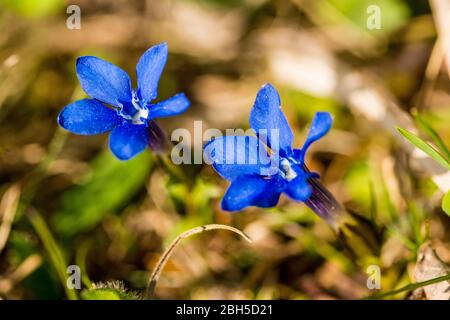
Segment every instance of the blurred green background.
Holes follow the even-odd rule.
[[[84,296],[65,287],[65,266],[75,264],[81,267],[84,288],[119,279],[127,289],[140,293],[145,288],[148,276],[166,246],[182,231],[210,222],[232,225],[246,232],[254,241],[251,246],[227,231],[212,231],[184,241],[175,251],[161,277],[156,294],[161,299],[358,299],[375,292],[366,287],[366,272],[347,256],[333,231],[304,205],[283,198],[276,209],[250,208],[234,215],[220,210],[220,200],[227,185],[208,165],[186,165],[182,167],[188,178],[182,181],[163,169],[148,150],[129,162],[119,162],[108,151],[106,135],[85,137],[69,134],[57,128],[56,117],[63,106],[85,96],[76,78],[75,61],[79,55],[94,55],[115,63],[134,77],[134,67],[141,54],[149,47],[164,40],[169,46],[169,60],[160,82],[159,99],[165,99],[177,92],[185,92],[193,103],[187,113],[160,124],[169,133],[177,127],[192,130],[194,120],[203,120],[203,128],[248,128],[248,115],[259,86],[270,81],[280,92],[283,109],[293,129],[297,147],[302,144],[314,112],[324,110],[334,113],[335,125],[331,133],[313,147],[307,162],[339,200],[374,222],[383,230],[383,250],[378,258],[382,273],[383,292],[414,282],[419,247],[429,239],[443,262],[450,262],[449,218],[441,209],[443,185],[437,177],[442,173],[415,153],[408,142],[396,132],[395,126],[415,129],[413,114],[419,113],[446,142],[450,141],[449,75],[438,41],[438,20],[427,1],[401,0],[171,0],[167,1],[107,0],[0,0],[0,294],[1,299],[70,299]],[[81,8],[81,29],[67,29],[67,5],[76,4]],[[375,4],[380,10],[380,29],[368,29],[368,7]],[[408,298],[412,292],[404,292],[390,298]]]

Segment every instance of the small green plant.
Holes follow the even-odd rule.
[[[443,140],[439,135],[432,127],[423,117],[418,114],[415,114],[415,119],[418,125],[422,130],[427,135],[432,139],[434,145],[425,141],[413,133],[407,130],[397,126],[397,130],[409,141],[418,148],[424,152],[447,170],[450,170],[450,151]],[[442,207],[443,211],[450,215],[450,191],[447,191],[443,198],[442,203]]]

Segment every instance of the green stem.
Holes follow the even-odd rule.
[[[388,292],[375,294],[365,298],[366,299],[381,299],[386,297],[389,296],[395,295],[405,291],[411,291],[425,286],[430,285],[441,282],[442,281],[450,280],[450,274],[447,275],[428,280],[407,285],[401,288],[393,290]]]
[[[182,182],[186,183],[190,186],[192,186],[192,181],[181,168],[180,166],[174,164],[170,159],[168,154],[156,154],[155,158],[156,160],[160,166],[165,168],[169,174],[173,175],[175,178]]]
[[[67,137],[68,132],[58,127],[49,145],[48,152],[38,165],[29,175],[23,185],[24,185],[22,195],[20,201],[20,205],[18,209],[17,216],[19,220],[28,206],[33,200],[35,194],[40,182],[44,179],[48,169],[51,164],[56,158],[60,152],[64,145]]]
[[[90,289],[94,286],[93,285],[88,275],[86,265],[86,258],[92,242],[91,240],[86,240],[81,243],[81,244],[76,252],[75,260],[77,265],[80,267],[81,275],[81,280],[86,287]]]
[[[39,213],[35,210],[29,210],[27,216],[31,224],[35,230],[42,242],[49,256],[50,260],[54,267],[65,291],[66,295],[69,300],[77,300],[78,298],[76,293],[73,289],[69,289],[67,285],[67,272],[66,274],[67,266],[64,257],[61,250],[55,240],[45,221]]]

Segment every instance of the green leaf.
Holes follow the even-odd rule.
[[[92,175],[86,176],[83,184],[72,188],[65,192],[62,197],[60,209],[53,217],[52,222],[57,232],[66,236],[71,236],[79,232],[90,230],[100,223],[103,218],[110,214],[114,213],[121,208],[126,206],[131,198],[142,188],[146,181],[149,173],[153,165],[153,161],[149,152],[144,152],[138,156],[128,161],[123,162],[116,159],[109,151],[105,151],[99,157],[95,159],[92,165]]]
[[[445,156],[447,160],[450,159],[450,152],[446,145],[442,139],[439,135],[424,118],[420,114],[416,113],[414,116],[416,121],[420,127],[425,133],[429,135],[436,145],[441,153]]]
[[[94,289],[84,290],[81,294],[82,299],[85,300],[137,300],[137,297],[133,295],[129,294],[125,292],[121,292],[118,290],[107,288],[103,288],[99,289]]]
[[[21,282],[21,287],[27,292],[27,296],[36,299],[52,300],[61,299],[61,289],[60,280],[57,274],[55,274],[54,269],[48,258],[41,265],[24,279]],[[8,240],[8,249],[5,253],[5,260],[10,264],[12,269],[16,269],[29,257],[36,254],[42,255],[43,253],[39,243],[35,240],[35,236],[30,234],[27,232],[18,230],[15,228],[11,233],[10,237]]]
[[[104,283],[102,282],[95,284],[95,288],[83,290],[80,297],[84,300],[136,300],[140,299],[139,295],[136,293],[127,289],[121,281],[109,281]]]
[[[68,298],[71,300],[77,300],[78,298],[76,292],[71,289],[67,288],[67,278],[68,276],[66,272],[67,265],[65,261],[64,255],[48,227],[44,219],[38,212],[33,211],[28,214],[29,220],[34,229],[42,242],[52,264],[55,269]]]
[[[407,139],[413,144],[424,152],[445,168],[450,171],[450,163],[436,150],[428,143],[424,141],[414,134],[402,128],[398,127],[397,126],[397,130]]]
[[[82,299],[85,300],[121,300],[118,292],[112,289],[92,289],[88,290],[84,290],[81,294]]]
[[[352,164],[346,171],[343,180],[346,191],[350,196],[352,200],[365,212],[370,212],[371,192],[370,188],[372,173],[369,166],[365,160],[358,161],[354,160]]]
[[[442,202],[442,208],[445,213],[450,216],[450,191],[448,191],[444,196]]]
[[[198,215],[202,217],[205,221],[209,222],[213,214],[211,204],[212,199],[220,198],[221,194],[221,189],[215,184],[204,180],[200,178],[198,178],[193,189],[191,193],[191,202],[194,209]]]
[[[381,29],[376,29],[372,32],[389,33],[394,31],[406,23],[409,15],[410,15],[409,8],[403,0],[327,0],[327,2],[337,9],[338,11],[362,30],[366,32],[369,31],[373,31],[367,29],[367,20],[372,13],[368,13],[367,11],[370,6],[375,6],[379,8],[381,23]]]
[[[65,0],[4,0],[3,4],[6,8],[19,14],[23,16],[30,17],[43,17],[55,14],[63,8],[65,4]]]

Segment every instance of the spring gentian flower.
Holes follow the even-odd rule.
[[[250,206],[265,207],[274,207],[278,202],[280,196],[283,192],[293,200],[304,202],[323,218],[332,223],[335,215],[340,210],[340,206],[331,194],[320,183],[318,174],[309,172],[305,164],[305,156],[311,144],[320,139],[329,131],[332,125],[332,116],[326,112],[317,112],[314,117],[306,141],[301,149],[294,149],[293,144],[293,134],[281,109],[279,94],[272,85],[266,84],[259,91],[250,114],[250,126],[255,132],[257,137],[251,136],[225,136],[214,139],[205,146],[205,154],[206,158],[220,175],[231,183],[222,200],[222,209],[229,211],[236,211]]]
[[[120,68],[108,62],[94,56],[83,56],[78,58],[76,64],[76,71],[81,85],[84,90],[91,98],[76,101],[66,106],[58,116],[58,122],[61,127],[73,133],[83,135],[91,135],[104,133],[110,131],[109,145],[113,154],[120,160],[127,160],[135,156],[149,146],[153,149],[160,148],[165,138],[162,131],[155,122],[156,118],[173,116],[184,112],[189,106],[189,101],[182,92],[162,102],[151,103],[157,96],[158,83],[167,59],[168,51],[167,45],[163,43],[150,48],[142,55],[136,67],[137,81],[137,90],[133,89],[128,74]]]

